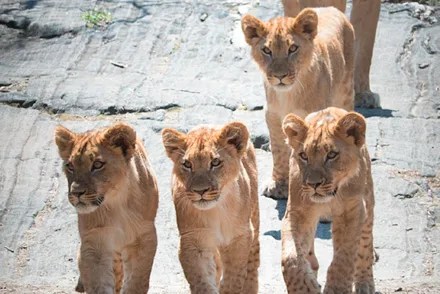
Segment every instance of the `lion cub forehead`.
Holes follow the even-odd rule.
[[[197,155],[199,158],[202,153],[204,156],[212,155],[212,153],[217,147],[217,143],[218,133],[222,126],[208,125],[202,125],[198,126],[187,133],[186,140],[188,145],[187,154],[190,158]]]
[[[98,157],[99,153],[99,149],[97,145],[100,143],[98,139],[98,134],[95,132],[87,132],[82,134],[77,138],[71,153],[71,157],[73,161],[80,162],[94,161]]]
[[[269,42],[272,46],[279,47],[288,46],[293,40],[291,32],[294,22],[293,18],[283,17],[279,17],[272,19],[268,22],[269,26],[269,32],[267,38]]]
[[[269,32],[274,33],[280,36],[284,36],[288,34],[290,29],[294,25],[295,21],[295,18],[289,17],[284,17],[280,16],[282,17],[277,17],[273,18],[268,21],[269,28]]]
[[[342,109],[331,107],[327,108],[327,109],[311,113],[305,118],[305,121],[308,125],[318,127],[329,124],[335,122],[340,118],[348,112]]]
[[[188,132],[188,136],[189,135],[193,133],[210,132],[216,131],[221,129],[221,126],[219,125],[207,124],[203,124],[195,127]]]

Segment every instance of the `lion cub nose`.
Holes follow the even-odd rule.
[[[80,190],[82,191],[72,191],[71,193],[72,195],[78,197],[76,198],[80,198],[83,194],[84,195],[86,191],[84,190]]]
[[[314,188],[315,189],[316,189],[321,185],[324,183],[324,179],[320,179],[318,180],[309,180],[307,181],[307,185],[308,185]]]
[[[80,185],[75,182],[73,184],[72,182],[71,189],[70,194],[71,194],[79,198],[82,195],[86,193],[86,190],[80,186]]]
[[[192,189],[192,191],[201,195],[201,196],[210,189],[208,188],[204,188],[200,189]]]
[[[275,77],[277,77],[281,82],[283,79],[283,78],[287,77],[287,74],[276,74]]]

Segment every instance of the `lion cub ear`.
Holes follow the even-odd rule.
[[[361,147],[365,142],[366,124],[365,120],[363,116],[357,113],[353,112],[349,112],[338,120],[336,128],[337,131],[343,139],[348,140],[352,143],[359,147]]]
[[[58,149],[60,156],[63,160],[67,160],[69,158],[73,148],[74,142],[76,138],[76,134],[72,132],[66,128],[62,126],[58,126],[55,130],[55,141],[58,147]]]
[[[309,8],[305,8],[307,9],[302,10],[296,18],[293,27],[294,34],[295,33],[303,37],[308,40],[313,40],[317,33],[318,19],[318,17],[315,11]]]
[[[246,42],[251,46],[255,44],[258,40],[266,35],[267,35],[267,30],[265,24],[261,20],[251,15],[247,14],[242,17],[241,24],[242,30],[245,36]]]
[[[245,125],[239,122],[233,122],[226,125],[221,129],[219,139],[220,144],[228,144],[232,145],[236,149],[239,156],[241,156],[246,151],[248,143],[249,137],[249,133]]]
[[[174,129],[168,128],[166,128],[162,130],[162,140],[168,157],[174,161],[175,161],[181,156],[185,153],[186,147],[186,140],[185,142],[186,135]]]
[[[118,123],[105,130],[103,136],[106,143],[115,148],[120,148],[124,156],[128,159],[134,154],[136,146],[136,133],[134,129],[130,126],[124,123]]]
[[[303,119],[293,114],[288,114],[284,119],[282,125],[283,131],[287,138],[287,143],[295,149],[299,147],[305,139],[307,134],[308,128]]]

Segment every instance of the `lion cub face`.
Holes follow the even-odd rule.
[[[128,162],[135,150],[136,137],[136,133],[130,126],[120,123],[102,130],[84,133],[83,134],[75,133],[61,126],[57,127],[55,133],[55,140],[59,150],[59,153],[64,162],[63,169],[68,181],[68,198],[70,202],[80,214],[93,212],[99,207],[111,201],[114,196],[112,192],[116,189],[126,176]]]
[[[173,173],[178,182],[182,184],[185,192],[183,196],[186,200],[191,202],[194,207],[201,210],[207,210],[216,206],[218,202],[222,200],[222,193],[225,188],[237,178],[241,165],[241,158],[247,147],[249,135],[246,127],[242,124],[237,122],[233,122],[220,129],[216,129],[208,127],[201,127],[193,130],[186,134],[167,128],[162,131],[163,142],[168,156],[174,163]]]
[[[317,33],[318,18],[316,13],[310,9],[304,9],[296,18],[284,17],[275,18],[267,22],[264,22],[250,15],[245,15],[242,19],[242,28],[247,42],[252,48],[252,55],[255,60],[264,74],[269,84],[279,90],[289,90],[296,80],[299,75],[301,70],[307,70],[308,65],[313,57],[313,40]]]
[[[327,202],[335,197],[340,187],[349,182],[350,178],[357,174],[359,170],[359,161],[362,160],[360,154],[360,149],[364,145],[366,125],[363,117],[355,112],[347,112],[341,109],[331,107],[322,111],[313,113],[307,116],[304,122],[300,117],[291,114],[287,115],[283,122],[283,129],[286,136],[288,144],[293,148],[293,155],[298,165],[302,178],[302,186],[303,194],[309,197],[312,201],[320,203]]]

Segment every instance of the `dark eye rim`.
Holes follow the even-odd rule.
[[[222,163],[222,161],[218,158],[213,158],[211,162],[211,168],[219,167]]]
[[[192,169],[192,165],[190,161],[186,160],[183,160],[182,165],[182,167],[188,170],[191,170]]]
[[[305,152],[301,152],[297,154],[299,155],[297,156],[299,156],[301,160],[306,161],[308,161],[308,157]]]
[[[64,165],[65,169],[70,172],[73,172],[74,170],[74,168],[72,162],[66,162]]]
[[[332,160],[338,157],[339,153],[340,152],[333,151],[331,151],[327,153],[326,159],[328,160]]]
[[[266,46],[264,46],[261,50],[264,54],[268,55],[272,55],[272,51]]]
[[[106,163],[100,160],[97,160],[93,162],[92,166],[92,170],[99,170],[103,168],[105,164]],[[98,166],[95,166],[95,164],[98,164]]]
[[[299,46],[295,44],[292,44],[289,48],[289,53],[294,53],[298,50]],[[292,47],[294,47],[294,50],[292,50]]]

